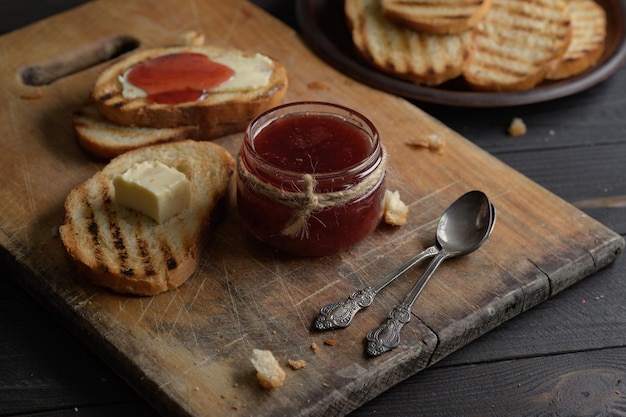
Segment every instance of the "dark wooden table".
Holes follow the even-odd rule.
[[[432,367],[401,383],[354,412],[351,416],[599,416],[626,416],[626,260],[622,256],[613,264],[518,317],[511,320]],[[514,168],[622,235],[626,235],[626,67],[608,80],[585,92],[552,102],[502,109],[458,109],[420,103],[415,104]],[[2,260],[0,286],[0,415],[43,416],[154,416],[159,415],[20,287],[16,276],[6,260]],[[0,1],[0,34],[79,4],[82,0],[48,1]],[[263,8],[295,27],[295,13],[291,0],[254,0]],[[507,135],[506,128],[513,117],[521,117],[529,127],[526,136],[514,138]]]

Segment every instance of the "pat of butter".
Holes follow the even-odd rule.
[[[117,203],[135,210],[152,217],[156,222],[161,223],[180,212],[189,206],[191,199],[191,183],[183,173],[158,161],[146,161],[135,165],[122,174],[116,176],[113,180],[115,191],[115,199]]]
[[[271,59],[264,55],[258,53],[252,56],[245,56],[225,54],[220,56],[210,57],[209,59],[226,66],[236,71],[232,78],[216,87],[209,90],[209,92],[222,93],[231,93],[241,91],[246,91],[264,87],[268,83],[272,73],[273,64]],[[132,67],[117,77],[122,86],[122,94],[124,98],[129,99],[142,98],[147,96],[147,93],[142,89],[132,84],[128,79],[128,74],[134,68]]]

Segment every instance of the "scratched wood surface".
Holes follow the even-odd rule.
[[[620,236],[531,181],[405,101],[364,87],[332,70],[306,49],[295,32],[247,2],[163,2],[155,9],[146,1],[99,0],[0,38],[3,79],[10,80],[1,93],[8,110],[0,113],[0,169],[5,180],[0,225],[3,254],[24,271],[19,283],[54,310],[61,319],[163,415],[344,415],[407,377],[435,363],[472,340],[613,261],[625,243]],[[399,229],[381,226],[366,242],[345,253],[320,260],[284,257],[250,239],[240,225],[231,193],[227,217],[219,223],[197,274],[180,289],[152,298],[125,297],[95,288],[78,278],[67,261],[56,231],[63,218],[62,204],[68,191],[103,166],[79,150],[72,135],[70,114],[87,95],[101,65],[78,72],[41,87],[24,86],[17,75],[21,68],[62,56],[120,33],[137,38],[143,48],[176,43],[186,30],[204,31],[210,43],[260,51],[280,59],[290,71],[290,89],[285,101],[326,100],[348,105],[367,115],[379,129],[390,157],[389,183],[411,207],[409,224]],[[440,214],[459,194],[471,189],[484,189],[498,208],[498,221],[490,241],[473,255],[444,264],[414,309],[414,318],[404,330],[402,345],[393,352],[374,359],[364,355],[364,337],[404,295],[422,268],[387,289],[347,330],[324,333],[310,331],[320,305],[343,298],[352,290],[373,281],[434,241],[434,227]],[[305,359],[309,366],[299,371],[288,370],[286,385],[268,394],[257,386],[249,359],[252,348],[270,348],[280,360]],[[444,153],[410,148],[406,141],[435,134],[445,142]],[[241,136],[233,135],[217,141],[236,154]],[[321,346],[317,354],[310,349],[311,342]],[[335,339],[335,346],[324,345],[325,339]]]

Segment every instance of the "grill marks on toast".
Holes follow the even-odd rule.
[[[144,238],[137,236],[137,244],[138,252],[139,256],[143,263],[144,271],[147,276],[152,276],[156,275],[156,271],[154,268],[154,264],[151,260],[150,253],[148,249],[149,247],[148,242]]]
[[[140,275],[155,276],[159,270],[175,270],[179,264],[174,251],[169,242],[169,237],[164,235],[150,236],[146,235],[144,223],[152,220],[127,208],[117,206],[112,196],[113,190],[108,177],[100,177],[87,191],[81,201],[88,215],[84,217],[81,225],[76,225],[78,235],[89,236],[81,250],[87,252],[91,252],[91,258],[97,269],[102,272],[118,273],[128,278]],[[93,201],[96,206],[92,206]]]
[[[108,265],[102,260],[104,259],[102,249],[100,246],[100,228],[96,220],[95,215],[88,198],[84,198],[82,203],[90,214],[85,219],[86,231],[87,231],[86,235],[90,237],[90,240],[86,242],[86,246],[91,248],[93,255],[93,260],[96,264],[96,266],[100,271],[105,272],[109,271]],[[79,224],[74,226],[79,227]],[[89,244],[90,241],[91,246]]]
[[[176,258],[175,253],[168,241],[168,237],[161,234],[150,237],[146,236],[144,221],[138,219],[143,216],[134,212],[128,220],[119,217],[118,213],[130,211],[119,207],[117,211],[107,212],[109,216],[109,230],[111,231],[118,262],[120,273],[128,277],[132,277],[138,275],[155,276],[159,270],[175,270],[179,263]],[[122,231],[120,223],[132,228],[132,233]],[[154,243],[150,244],[151,239]]]
[[[459,35],[435,35],[418,32],[402,26],[387,19],[383,16],[380,0],[346,0],[345,9],[348,23],[351,30],[353,41],[359,53],[375,67],[399,77],[427,85],[435,85],[460,75],[465,61],[471,52],[471,34],[467,32]]]
[[[112,198],[112,187],[106,183],[106,179],[102,178],[87,189],[82,202],[90,212],[89,217],[85,220],[92,247],[81,248],[86,252],[91,251],[93,255],[93,261],[101,272],[110,272],[117,271],[128,277],[133,276],[134,272],[133,268],[130,264],[131,259],[119,219],[115,209],[115,204]],[[83,232],[77,224],[79,234]],[[112,257],[112,253],[117,254]]]
[[[161,239],[159,246],[164,260],[168,270],[173,270],[177,267],[178,263],[171,248],[168,243],[165,239]]]
[[[104,206],[108,221],[108,231],[110,229],[113,246],[117,252],[120,268],[120,272],[126,276],[133,276],[134,272],[133,268],[129,264],[129,255],[126,243],[125,242],[124,235],[119,225],[119,220],[113,206],[113,202],[110,195],[107,195],[104,199]]]
[[[561,55],[566,49],[571,37],[570,20],[565,0],[537,0],[533,1],[517,0],[493,0],[489,13],[476,27],[474,34],[474,44],[476,49],[464,68],[463,74],[468,83],[476,89],[498,91],[518,91],[530,89],[543,80],[550,62]]]
[[[227,150],[211,142],[186,141],[150,146],[128,152],[115,158],[100,171],[71,191],[65,201],[65,221],[58,231],[70,258],[75,264],[79,272],[93,284],[106,287],[118,292],[142,295],[154,295],[180,286],[192,275],[198,265],[201,247],[209,231],[211,223],[211,214],[227,191],[235,166],[234,160]],[[180,213],[161,223],[157,223],[150,217],[126,207],[117,205],[114,199],[113,178],[139,162],[155,160],[179,169],[186,174],[192,185],[192,197],[190,206]]]

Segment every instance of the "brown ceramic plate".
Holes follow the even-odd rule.
[[[596,0],[607,11],[607,42],[604,53],[597,65],[584,73],[566,80],[545,82],[530,91],[497,93],[472,91],[459,79],[450,81],[440,86],[434,87],[420,86],[385,74],[371,67],[356,54],[343,12],[344,0],[297,0],[296,15],[302,36],[312,50],[331,65],[353,78],[378,89],[414,100],[445,105],[465,107],[503,107],[542,102],[574,94],[589,88],[610,77],[626,61],[626,9],[623,0]]]

